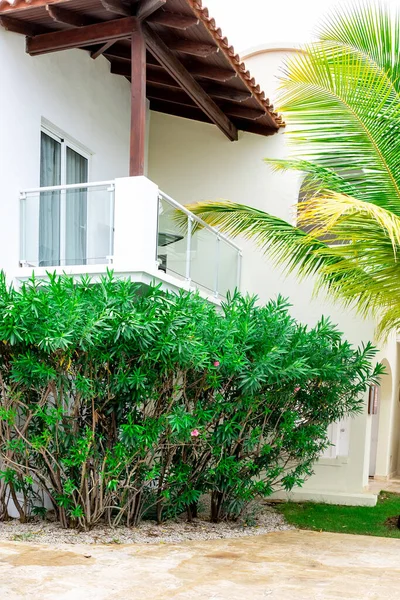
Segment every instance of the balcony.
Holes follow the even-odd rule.
[[[129,277],[144,284],[159,283],[166,289],[198,289],[202,295],[214,301],[225,298],[228,292],[240,287],[241,249],[215,228],[209,226],[173,199],[159,190],[157,186],[145,177],[130,177],[107,181],[30,189],[20,193],[21,234],[20,239],[20,266],[15,276],[17,281],[27,280],[34,273],[37,278],[44,277],[48,271],[77,275],[88,274],[95,278],[105,273],[107,269],[113,269],[116,275]],[[178,225],[176,218],[177,211],[181,212],[187,226]]]

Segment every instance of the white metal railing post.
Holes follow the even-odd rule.
[[[242,259],[243,255],[241,250],[238,250],[237,270],[237,277],[236,286],[238,291],[240,291],[241,283],[242,262]]]
[[[216,239],[216,253],[215,278],[214,291],[214,295],[217,299],[218,298],[219,280],[219,274],[220,252],[220,241],[221,239],[218,232]]]
[[[193,218],[188,215],[187,220],[187,232],[186,255],[186,269],[185,274],[186,280],[190,285],[191,279],[191,246],[192,230],[192,226]]]
[[[26,252],[26,199],[27,197],[25,192],[21,192],[19,198],[20,196],[20,264],[25,264],[27,259]]]
[[[67,260],[67,191],[64,187],[64,189],[60,190],[60,196],[59,201],[60,211],[59,234],[59,262],[60,266],[66,265],[68,261]],[[69,201],[71,201],[71,196],[69,196]],[[73,195],[76,192],[72,191]]]
[[[115,184],[113,183],[106,189],[109,193],[110,203],[110,226],[109,249],[109,253],[107,258],[110,264],[112,264],[112,258],[114,254],[114,223],[115,201]]]
[[[185,206],[180,204],[175,200],[171,197],[160,190],[159,194],[167,203],[176,208],[181,212],[192,218],[194,222],[199,223],[203,229],[210,231],[215,235],[218,234],[219,237],[232,247],[238,250],[241,248],[235,244],[231,239],[221,232],[214,227],[208,224],[199,217],[193,213],[188,210]]]
[[[52,192],[57,191],[78,189],[87,188],[109,186],[115,182],[108,180],[106,181],[93,182],[89,182],[74,184],[66,184],[62,185],[48,186],[36,188],[31,188],[24,190],[20,193],[27,195],[33,194],[34,195],[45,192]]]

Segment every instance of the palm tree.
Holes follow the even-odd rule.
[[[319,41],[305,47],[303,52],[288,60],[282,77],[279,105],[290,127],[289,136],[292,149],[290,160],[266,160],[274,169],[283,170],[295,169],[305,174],[303,186],[307,198],[298,205],[298,228],[270,214],[248,206],[227,202],[199,203],[187,207],[209,223],[234,236],[241,235],[252,238],[278,263],[302,276],[316,275],[317,289],[323,288],[346,305],[355,306],[364,315],[373,314],[378,318],[380,335],[400,326],[400,143],[400,17],[381,4],[359,4],[350,8],[341,8],[332,13],[319,28]]]

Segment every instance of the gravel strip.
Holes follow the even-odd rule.
[[[128,528],[123,526],[113,527],[100,524],[90,531],[82,532],[73,529],[69,530],[62,529],[59,524],[50,521],[36,520],[22,525],[17,519],[0,523],[0,541],[14,541],[56,544],[128,544],[137,543],[144,544],[177,543],[189,540],[205,540],[242,537],[250,535],[260,535],[275,531],[293,529],[285,521],[282,515],[276,512],[272,507],[262,503],[253,503],[244,520],[236,522],[211,523],[204,514],[189,524],[184,516],[175,520],[171,520],[159,526],[154,521],[143,521],[137,528]]]

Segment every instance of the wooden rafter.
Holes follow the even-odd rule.
[[[174,89],[170,88],[167,90],[164,88],[153,84],[147,86],[147,98],[191,107],[196,106],[194,102],[186,93],[179,89]],[[220,107],[224,109],[224,113],[231,116],[250,120],[252,121],[257,120],[265,116],[265,112],[261,110],[249,108],[232,103],[232,104],[225,103]]]
[[[150,108],[155,111],[178,116],[194,120],[206,122],[210,122],[210,121],[203,112],[196,107],[183,106],[169,102],[154,99],[150,101]],[[268,127],[256,121],[251,121],[240,119],[235,119],[235,121],[239,127],[247,131],[260,135],[267,136],[274,135],[276,132],[276,128],[272,127]]]
[[[154,84],[163,86],[166,88],[180,88],[179,84],[167,73],[163,70],[155,69],[151,66],[147,66],[147,82],[150,84]],[[112,66],[113,69],[113,63]]]
[[[80,27],[89,25],[94,24],[94,20],[88,17],[83,14],[55,5],[48,4],[50,5],[46,5],[46,9],[51,18],[56,22],[69,25],[76,27]]]
[[[223,83],[231,80],[237,77],[237,74],[233,70],[216,67],[198,62],[192,61],[188,67],[191,73],[195,76],[216,81]]]
[[[97,49],[98,50],[92,51],[90,55],[92,59],[95,59],[104,54],[115,42],[114,40],[109,40],[111,41],[108,41]]]
[[[104,53],[105,56],[110,59],[116,59],[121,61],[125,61],[130,63],[131,59],[131,49],[125,45],[120,44],[116,43],[106,51]]]
[[[180,86],[213,123],[215,123],[228,138],[233,141],[238,139],[238,133],[236,127],[214,102],[201,86],[156,33],[147,24],[143,24],[143,32],[147,47],[150,52],[171,76],[178,82]]]
[[[191,27],[199,23],[199,19],[193,16],[181,15],[165,11],[160,11],[148,17],[148,22],[179,30],[186,30]]]
[[[189,62],[185,61],[183,63],[186,68],[193,76],[220,82],[224,83],[237,77],[236,72],[232,70],[213,66],[194,60],[190,60]],[[163,69],[163,67],[155,57],[148,54],[147,63],[157,69]]]
[[[138,8],[136,15],[139,20],[145,20],[161,8],[166,4],[166,0],[142,0]]]
[[[220,106],[225,112],[231,116],[248,120],[255,121],[261,118],[265,117],[265,111],[258,109],[249,108],[245,106],[240,106],[236,104],[224,104]]]
[[[206,57],[219,52],[219,48],[214,44],[207,43],[203,43],[195,41],[183,39],[176,39],[168,41],[168,47],[172,50],[191,55],[195,56]]]
[[[152,85],[147,85],[147,97],[150,99],[158,100],[191,107],[197,107],[196,103],[183,91],[179,88],[174,89],[170,88],[166,91],[165,89]]]
[[[240,103],[250,99],[252,96],[251,92],[239,90],[233,88],[216,84],[208,83],[204,83],[203,87],[208,94],[213,97],[234,102]]]
[[[151,110],[182,117],[203,122],[212,123],[212,122],[203,111],[196,106],[188,107],[190,106],[183,106],[170,102],[166,102],[153,99],[155,100],[150,100],[150,106]]]
[[[249,132],[264,136],[270,136],[276,134],[278,128],[271,126],[267,126],[263,123],[256,121],[252,121],[241,119],[236,118],[235,122],[239,128]]]
[[[238,103],[244,102],[252,98],[252,94],[247,91],[237,90],[237,89],[207,82],[202,83],[203,88],[211,97]],[[179,84],[169,75],[164,71],[150,67],[147,68],[147,80],[149,84],[154,84],[166,87],[167,88],[179,88]],[[112,62],[111,67],[111,72],[122,75],[128,76],[129,67],[128,70],[124,63]]]
[[[131,8],[129,4],[120,0],[100,0],[103,7],[108,11],[114,14],[117,14],[123,16],[130,16],[133,14]]]
[[[131,66],[129,63],[112,60],[110,70],[111,73],[116,75],[120,75],[129,78],[131,77]]]
[[[207,82],[203,82],[202,86],[209,96],[219,99],[237,103],[242,103],[249,99],[253,96],[250,92]],[[166,88],[180,89],[179,85],[165,70],[155,68],[151,65],[147,65],[147,81],[148,85],[155,85]],[[130,65],[124,61],[115,59],[111,61],[111,73],[130,78]]]
[[[21,21],[11,17],[0,16],[0,23],[2,27],[8,31],[25,35],[29,37],[40,33],[39,28],[34,24],[25,21]]]
[[[96,24],[74,29],[59,31],[35,36],[27,39],[27,51],[30,55],[34,56],[62,50],[82,47],[126,38],[131,36],[132,32],[137,29],[138,20],[134,17],[127,17],[119,19]]]

